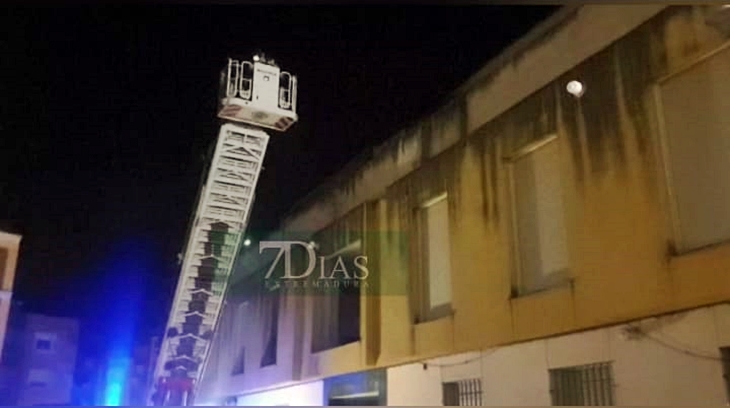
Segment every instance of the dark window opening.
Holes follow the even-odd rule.
[[[378,396],[366,397],[362,397],[340,398],[330,398],[327,405],[330,406],[381,406],[380,399]]]
[[[354,263],[355,255],[349,252],[341,255],[342,265],[344,264],[350,278],[345,280],[341,274],[334,280],[320,284],[314,295],[315,303],[312,340],[312,352],[318,352],[357,342],[360,338],[361,287],[363,283],[353,278],[355,270]],[[333,260],[325,266],[327,271],[331,271],[337,261]]]
[[[725,386],[728,403],[730,403],[730,347],[722,347],[720,349],[722,361],[723,375],[724,382]]]
[[[244,374],[245,370],[245,349],[242,349],[235,363],[232,371],[232,375],[237,375]]]
[[[46,382],[32,381],[29,383],[29,387],[34,388],[42,388],[47,386]]]
[[[261,367],[264,367],[276,364],[277,360],[278,330],[279,298],[275,296],[270,300],[272,309],[271,320],[271,325],[270,332],[264,353],[261,360]]]
[[[343,345],[358,341],[360,340],[360,286],[352,284],[340,288],[338,303],[338,345]]]
[[[49,340],[37,340],[36,343],[36,349],[38,350],[42,350],[46,351],[51,350],[52,346],[51,341]]]

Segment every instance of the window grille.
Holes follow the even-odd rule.
[[[550,388],[552,400],[552,405],[559,406],[607,406],[614,405],[614,383],[611,363],[606,362],[594,364],[549,370],[550,380]]]
[[[480,379],[469,379],[455,382],[448,382],[443,384],[443,406],[482,406],[482,388]]]

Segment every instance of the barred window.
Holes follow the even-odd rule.
[[[460,381],[443,383],[443,406],[482,406],[482,388],[480,379],[469,379]]]
[[[614,405],[614,383],[611,363],[607,362],[549,370],[552,405],[559,406],[607,406]]]

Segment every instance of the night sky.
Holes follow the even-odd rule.
[[[161,334],[179,270],[175,255],[182,249],[208,147],[216,138],[220,124],[215,115],[219,73],[229,56],[247,58],[260,49],[299,78],[299,122],[286,134],[272,134],[249,229],[259,231],[275,227],[282,216],[299,199],[364,150],[384,141],[410,122],[439,106],[447,95],[497,53],[553,11],[555,7],[501,6],[424,7],[228,6],[129,6],[113,8],[21,8],[17,4],[0,12],[0,227],[24,234],[15,295],[32,311],[83,318],[88,332],[129,314],[139,314],[140,335]]]

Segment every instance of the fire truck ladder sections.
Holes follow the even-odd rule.
[[[209,351],[212,335],[221,310],[227,284],[239,246],[247,225],[254,197],[254,192],[262,166],[269,138],[268,134],[258,129],[243,125],[224,124],[221,128],[210,169],[202,188],[194,222],[184,255],[182,268],[164,338],[161,347],[154,378],[169,377],[189,378],[198,383],[203,363]]]

